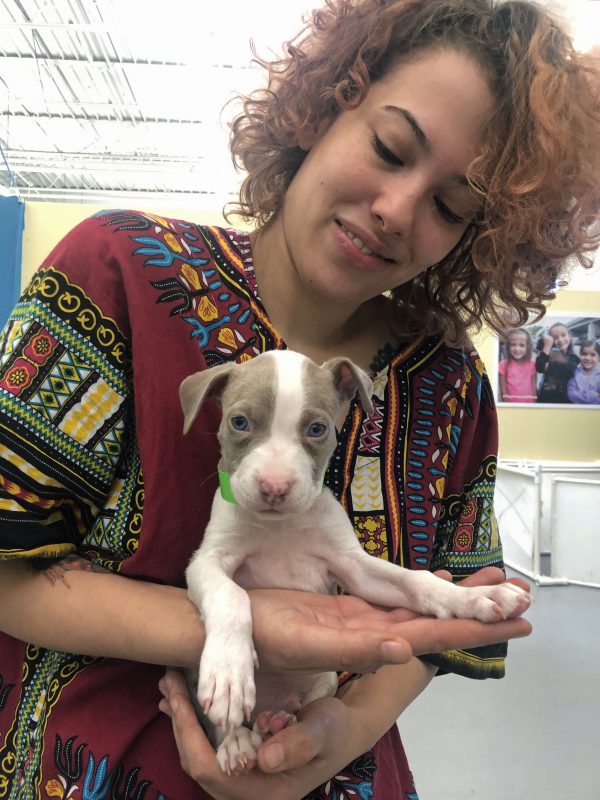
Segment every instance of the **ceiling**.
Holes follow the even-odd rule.
[[[235,109],[222,107],[235,92],[250,90],[261,83],[261,72],[251,65],[250,38],[254,39],[260,53],[267,54],[296,32],[301,15],[314,4],[307,0],[221,0],[204,13],[199,0],[0,0],[0,193],[17,194],[24,199],[100,202],[125,195],[214,209],[231,199],[240,180],[232,166],[227,147],[227,123]],[[582,49],[591,46],[590,30],[600,39],[600,0],[562,0],[576,24],[581,20]]]

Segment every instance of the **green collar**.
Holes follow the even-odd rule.
[[[226,501],[233,504],[237,503],[231,487],[231,476],[227,473],[220,470],[218,472],[220,489],[222,498]]]

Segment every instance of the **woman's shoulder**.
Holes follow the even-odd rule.
[[[139,276],[153,274],[163,281],[185,282],[185,289],[198,290],[203,270],[208,275],[213,268],[228,268],[245,278],[244,263],[245,237],[234,230],[218,226],[203,225],[178,218],[172,218],[137,210],[114,209],[101,211],[85,219],[69,231],[58,243],[42,263],[41,270],[52,268],[78,283],[101,290],[104,285],[110,291],[111,284],[139,284]]]
[[[200,252],[204,244],[204,234],[210,235],[211,231],[229,240],[234,238],[235,231],[217,226],[203,225],[176,217],[167,217],[144,211],[125,209],[111,209],[98,212],[86,218],[73,227],[61,240],[55,249],[76,248],[96,252],[99,257],[105,255],[124,245],[130,255],[142,255],[147,257],[147,263],[163,266],[178,258],[193,262],[194,256]],[[131,243],[140,247],[131,250]]]

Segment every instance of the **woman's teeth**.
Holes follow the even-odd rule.
[[[355,235],[347,229],[342,225],[340,225],[341,228],[346,235],[359,251],[366,255],[370,256],[377,255],[366,246],[359,237]]]

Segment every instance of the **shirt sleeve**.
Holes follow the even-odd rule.
[[[493,507],[497,459],[498,431],[496,410],[492,391],[487,374],[477,354],[473,352],[465,360],[465,384],[462,391],[462,402],[455,424],[456,445],[450,459],[434,545],[431,570],[448,569],[456,582],[487,566],[504,567],[501,545]],[[425,656],[424,660],[438,667],[441,673],[452,672],[476,679],[504,677],[507,643],[465,650],[458,650]]]
[[[98,523],[99,508],[111,503],[128,439],[129,397],[127,373],[128,342],[113,314],[106,312],[123,293],[118,284],[116,266],[103,263],[102,248],[94,238],[100,227],[89,219],[70,232],[51,253],[22,295],[0,337],[0,559],[54,557],[78,551],[86,533]]]

